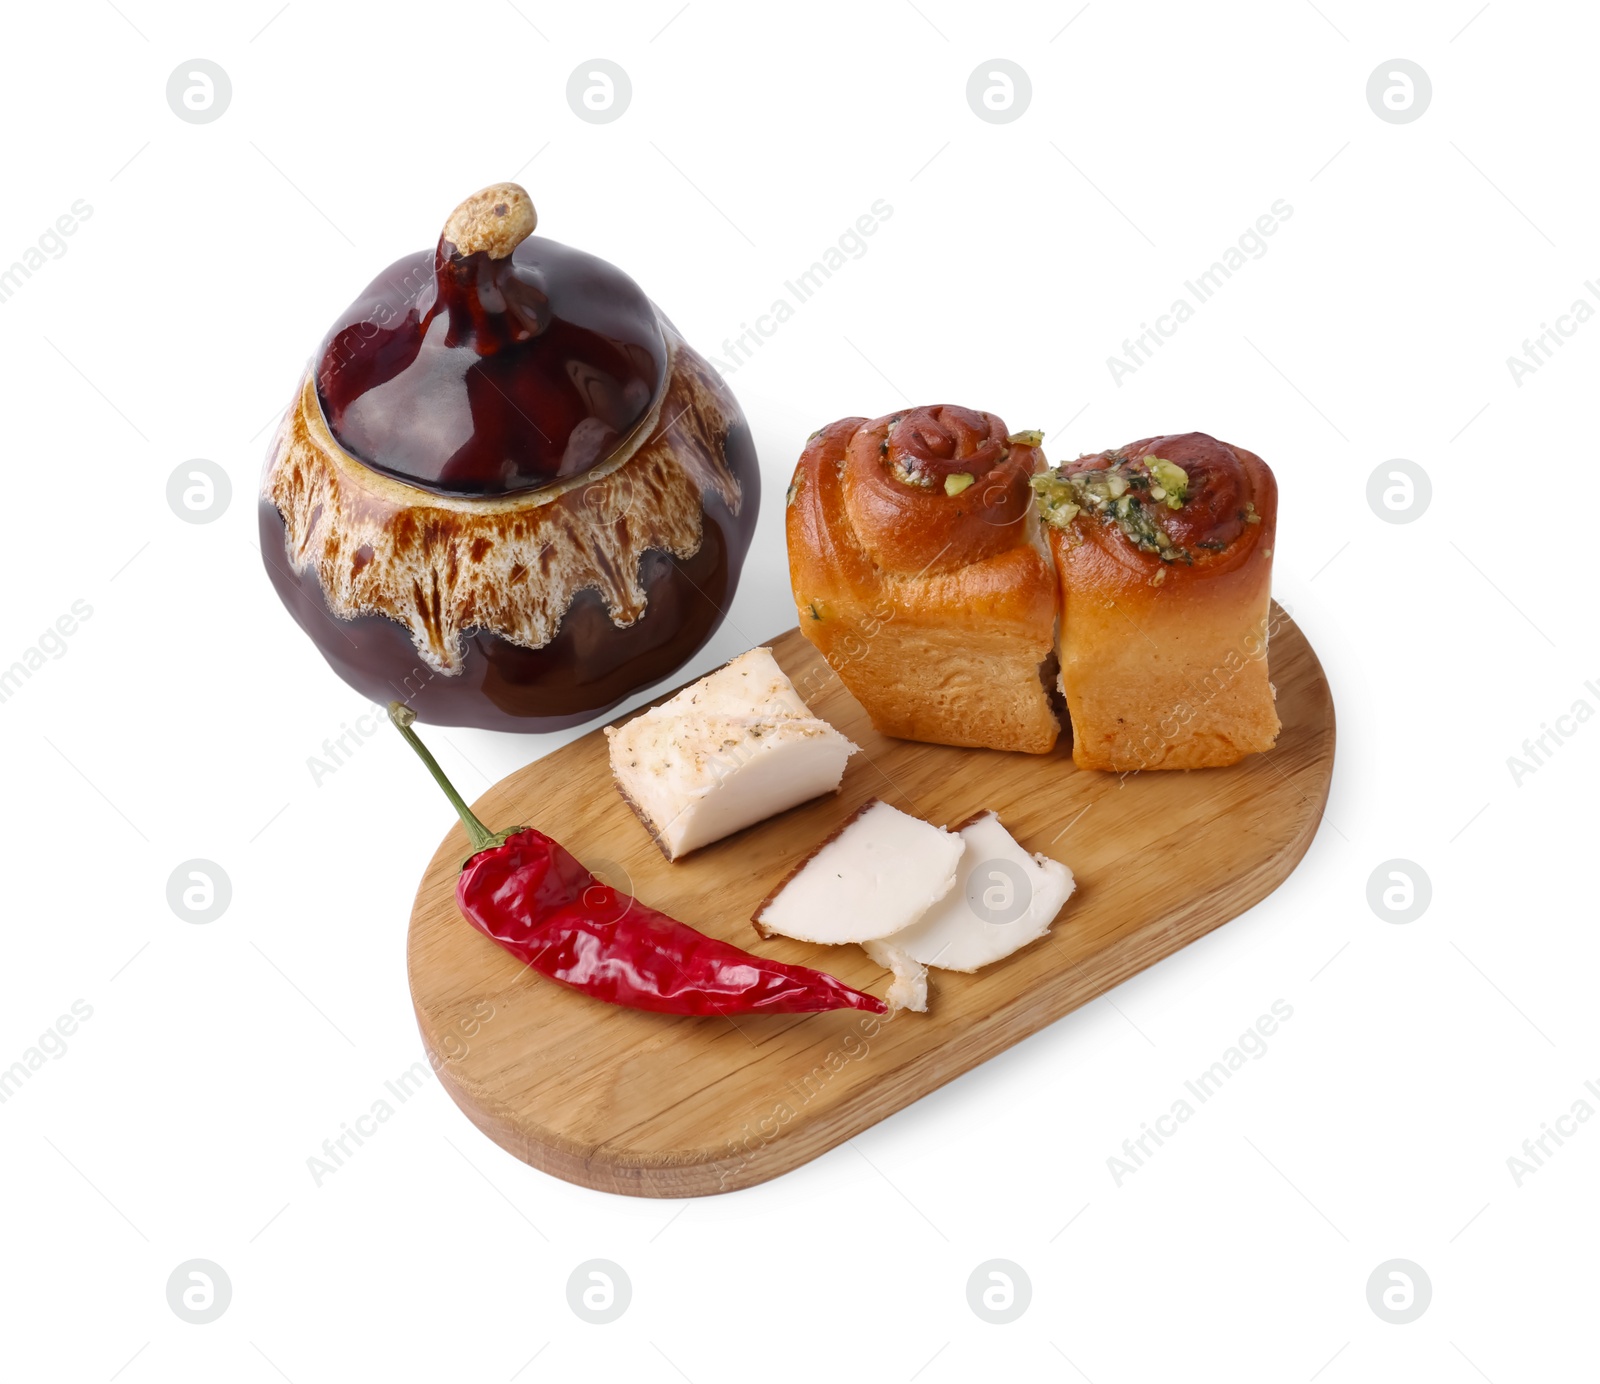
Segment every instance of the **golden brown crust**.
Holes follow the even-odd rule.
[[[786,521],[791,579],[800,627],[885,734],[939,743],[1042,753],[1052,748],[1059,729],[1038,671],[1053,640],[1057,600],[1055,577],[1031,516],[1030,478],[1046,464],[1038,446],[1011,440],[995,415],[948,407],[913,410],[873,420],[843,419],[815,433],[800,457],[788,495]]]
[[[581,477],[546,490],[496,499],[444,497],[383,475],[347,455],[327,429],[309,372],[277,433],[261,489],[283,517],[288,562],[297,575],[313,567],[334,616],[383,615],[407,627],[420,656],[439,674],[461,671],[463,631],[482,627],[526,648],[541,648],[554,637],[574,596],[587,587],[600,592],[613,625],[624,628],[643,616],[647,602],[639,566],[647,549],[658,549],[683,560],[699,550],[703,533],[703,494],[710,490],[736,515],[742,496],[720,446],[731,421],[719,402],[721,387],[704,363],[667,327],[670,367],[667,387],[653,414],[612,460]]]
[[[1009,443],[1004,423],[996,415],[950,406],[919,408],[858,425],[846,440],[840,473],[842,502],[852,530],[868,559],[880,570],[902,575],[952,572],[1012,550],[1031,498],[1029,478],[1045,464],[1039,447]],[[967,485],[954,496],[947,493],[948,482]]]
[[[1179,509],[1151,505],[1156,521],[1185,556],[1182,561],[1169,561],[1132,543],[1116,524],[1100,522],[1091,514],[1081,515],[1070,531],[1105,552],[1116,565],[1105,568],[1106,579],[1128,588],[1148,583],[1163,569],[1166,573],[1156,584],[1204,583],[1245,563],[1263,544],[1270,549],[1277,508],[1277,485],[1271,470],[1257,455],[1199,433],[1144,438],[1110,453],[1093,454],[1062,465],[1061,474],[1081,474],[1103,469],[1119,460],[1155,456],[1180,466],[1189,477],[1188,497]]]
[[[1110,455],[1134,458],[1155,454],[1189,472],[1189,493],[1182,509],[1161,514],[1167,532],[1187,556],[1173,560],[1139,548],[1115,522],[1086,511],[1049,535],[1061,585],[1061,683],[1072,721],[1074,761],[1082,768],[1118,771],[1224,766],[1274,745],[1279,728],[1267,666],[1268,613],[1277,503],[1276,479],[1259,456],[1198,433],[1142,440]],[[1062,468],[1068,472],[1101,461],[1091,456]]]

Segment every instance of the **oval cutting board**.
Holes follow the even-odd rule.
[[[706,932],[782,960],[812,965],[881,996],[888,978],[860,949],[758,939],[749,921],[753,909],[795,861],[872,795],[943,826],[993,808],[1025,848],[1061,859],[1076,872],[1077,889],[1046,939],[975,975],[931,972],[929,1012],[881,1018],[853,1011],[804,1016],[677,1018],[619,1009],[543,980],[460,918],[452,891],[468,843],[458,825],[446,837],[421,880],[407,941],[410,985],[423,1039],[444,1088],[486,1135],[526,1162],[575,1184],[651,1198],[702,1195],[760,1183],[817,1156],[1248,909],[1286,879],[1314,836],[1329,789],[1335,742],[1334,710],[1324,672],[1302,633],[1275,604],[1270,663],[1283,730],[1276,749],[1226,769],[1119,776],[1075,769],[1065,740],[1047,757],[935,746],[883,737],[798,629],[771,642],[776,658],[814,710],[858,744],[838,795],[813,801],[670,865],[612,786],[604,737],[598,729],[507,777],[474,807],[492,828],[525,822],[551,833],[607,882]]]

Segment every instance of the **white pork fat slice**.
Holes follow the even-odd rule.
[[[872,799],[800,864],[758,909],[753,920],[760,933],[825,944],[862,943],[901,932],[954,889],[963,846],[960,836],[905,813],[880,800]]]
[[[766,647],[753,649],[618,728],[606,728],[611,769],[620,791],[671,861],[802,802],[838,789],[848,757],[859,748],[827,722],[813,715]]]
[[[957,831],[964,847],[954,887],[916,923],[888,938],[891,944],[918,963],[938,969],[971,972],[1012,954],[1045,934],[1074,889],[1075,879],[1067,866],[1046,856],[1028,853],[1003,826],[995,813],[986,811]]]
[[[891,982],[884,997],[891,1010],[904,1009],[920,1013],[927,1012],[928,988],[927,967],[913,959],[889,938],[864,942],[863,948],[871,959],[891,973]]]

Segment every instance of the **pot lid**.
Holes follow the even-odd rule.
[[[322,344],[316,369],[317,394],[330,429],[344,450],[374,469],[435,493],[482,497],[533,491],[582,474],[608,458],[649,413],[666,378],[666,347],[657,313],[639,286],[613,264],[532,233],[537,217],[527,193],[515,183],[500,183],[474,194],[453,211],[434,250],[402,258],[374,280],[333,326]]]

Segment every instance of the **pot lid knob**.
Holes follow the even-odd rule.
[[[486,187],[461,202],[446,221],[441,238],[442,245],[449,246],[450,258],[462,258],[481,252],[496,260],[507,258],[537,227],[537,215],[528,193],[517,183],[503,182]]]

